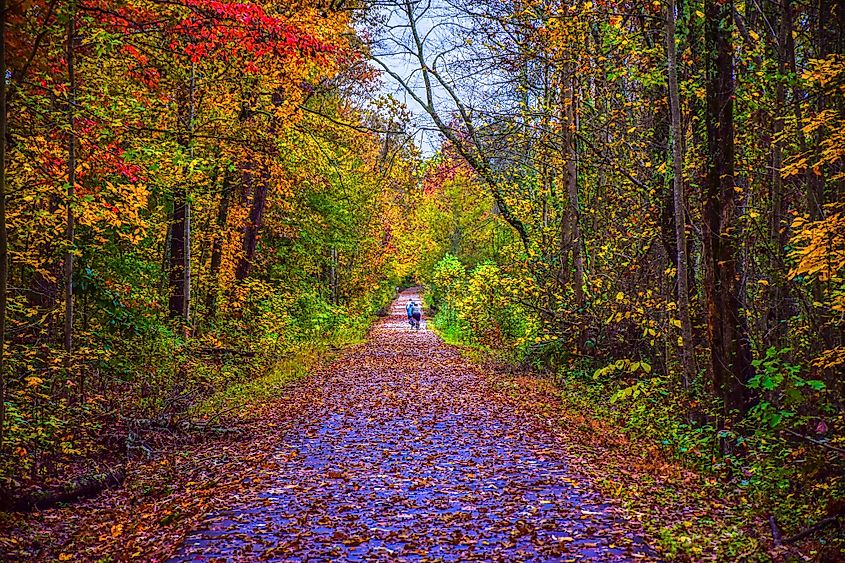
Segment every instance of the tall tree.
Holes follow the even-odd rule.
[[[6,411],[5,407],[7,382],[6,377],[6,328],[7,306],[8,259],[8,240],[6,212],[6,155],[7,123],[6,34],[7,9],[6,0],[0,0],[0,456],[4,445]]]
[[[401,55],[409,58],[417,68],[422,80],[422,91],[414,84],[411,77],[403,76],[395,70],[386,56],[373,55],[373,60],[404,89],[407,94],[429,115],[439,132],[452,143],[456,150],[473,168],[489,190],[494,199],[497,210],[518,235],[526,249],[530,246],[529,234],[526,225],[512,210],[503,193],[503,179],[497,174],[487,147],[482,141],[473,116],[473,109],[466,104],[456,86],[440,69],[437,61],[442,58],[436,54],[431,58],[426,42],[429,34],[425,33],[426,19],[432,8],[431,0],[417,3],[410,0],[397,0],[388,4],[402,22],[398,25],[408,30],[409,38],[407,44],[391,45],[391,49],[398,47]],[[442,91],[452,106],[451,117],[438,108],[436,101]]]
[[[703,254],[705,273],[704,287],[707,307],[707,332],[710,349],[710,370],[716,392],[723,402],[725,418],[734,419],[748,410],[750,396],[747,384],[753,372],[751,351],[743,310],[743,287],[737,250],[738,228],[736,220],[738,194],[741,190],[735,180],[734,113],[734,61],[732,36],[734,24],[734,1],[705,0],[706,99],[707,164],[703,211]]]
[[[694,375],[694,365],[692,331],[690,312],[686,226],[686,207],[683,172],[683,131],[678,80],[676,36],[676,9],[674,0],[669,0],[666,12],[665,42],[666,46],[669,102],[671,125],[672,185],[676,251],[676,267],[678,316],[681,326],[682,341],[680,350],[683,373],[684,386],[688,387],[691,379]]]
[[[561,88],[560,108],[563,115],[562,125],[563,159],[565,163],[565,169],[561,175],[565,182],[564,191],[566,201],[560,224],[560,250],[561,270],[559,276],[563,281],[568,280],[570,269],[574,271],[574,277],[572,281],[576,307],[583,308],[585,300],[584,291],[584,281],[585,277],[583,253],[583,241],[581,236],[578,180],[577,123],[578,99],[574,64],[569,63],[564,65]],[[572,257],[572,265],[570,268],[567,258],[570,253]]]
[[[250,210],[246,223],[243,228],[242,251],[235,274],[235,280],[245,280],[251,272],[256,253],[257,245],[267,203],[269,174],[266,164],[262,163],[259,167],[258,177],[250,170],[245,171],[243,175],[245,184],[251,197]]]
[[[76,33],[75,25],[76,13],[75,6],[72,1],[69,7],[67,27],[67,41],[66,62],[68,71],[68,107],[67,111],[68,131],[68,152],[67,165],[68,169],[67,200],[65,208],[66,214],[66,229],[65,233],[67,248],[64,258],[64,290],[65,300],[64,323],[64,336],[65,366],[68,367],[70,363],[73,343],[73,320],[74,312],[73,308],[74,234],[74,221],[73,200],[75,195],[76,173],[76,136],[75,132],[76,110],[76,101],[75,48],[74,44]],[[84,388],[79,390],[84,393]]]
[[[188,177],[188,163],[184,167],[185,172],[183,180],[174,190],[172,201],[171,229],[169,254],[170,258],[169,282],[170,292],[169,308],[171,317],[180,319],[186,324],[190,321],[191,283],[191,224],[189,190],[186,184]],[[189,78],[178,81],[175,95],[177,108],[176,123],[176,141],[184,158],[191,158],[193,153],[193,131],[195,115],[195,71],[192,63]]]

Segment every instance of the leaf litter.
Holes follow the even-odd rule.
[[[351,348],[304,379],[292,384],[281,398],[240,413],[243,432],[164,449],[151,460],[136,461],[127,469],[127,486],[74,505],[3,521],[0,548],[6,560],[54,559],[92,560],[107,557],[124,560],[188,562],[255,560],[440,561],[505,561],[658,560],[655,530],[701,518],[715,526],[728,510],[724,503],[705,497],[697,476],[650,458],[650,466],[618,430],[577,414],[562,412],[558,391],[540,378],[509,374],[496,365],[474,365],[428,330],[411,331],[404,320],[404,294],[393,304],[390,316],[376,322],[366,342]]]
[[[627,520],[615,506],[575,478],[569,468],[566,445],[536,417],[526,416],[514,398],[495,389],[494,381],[429,331],[411,331],[405,323],[401,299],[393,305],[390,317],[379,322],[364,343],[303,382],[313,397],[321,397],[296,429],[280,437],[270,485],[252,490],[235,505],[211,515],[186,537],[172,561],[205,561],[259,558],[271,559],[406,560],[605,560],[656,559],[655,552],[646,545],[637,523]]]

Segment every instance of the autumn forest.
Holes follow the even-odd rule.
[[[845,6],[829,0],[0,0],[0,558],[11,561],[400,560],[426,561],[729,560],[833,561],[845,559]]]

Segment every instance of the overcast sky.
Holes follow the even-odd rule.
[[[375,30],[371,30],[377,41],[372,53],[404,80],[413,87],[415,92],[420,98],[425,99],[425,92],[419,70],[419,61],[407,51],[406,46],[410,44],[410,34],[404,13],[393,9],[386,24]],[[382,72],[382,89],[384,93],[391,94],[406,105],[414,117],[414,124],[417,129],[415,141],[426,156],[433,154],[438,150],[442,137],[425,111],[402,86],[386,72]],[[433,53],[435,46],[441,45],[443,41],[449,39],[443,35],[449,32],[448,23],[456,21],[457,15],[441,0],[432,0],[425,16],[419,20],[417,27],[421,36],[423,36],[426,53]],[[439,109],[449,111],[453,109],[444,105],[445,92],[435,86],[435,95]],[[378,65],[373,64],[377,69],[382,70]]]

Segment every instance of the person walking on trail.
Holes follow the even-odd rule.
[[[420,305],[412,301],[411,315],[412,317],[412,326],[419,331],[422,312]]]
[[[408,322],[413,329],[414,324],[413,315],[413,311],[414,303],[413,299],[409,299],[407,303],[405,309],[407,314]]]

